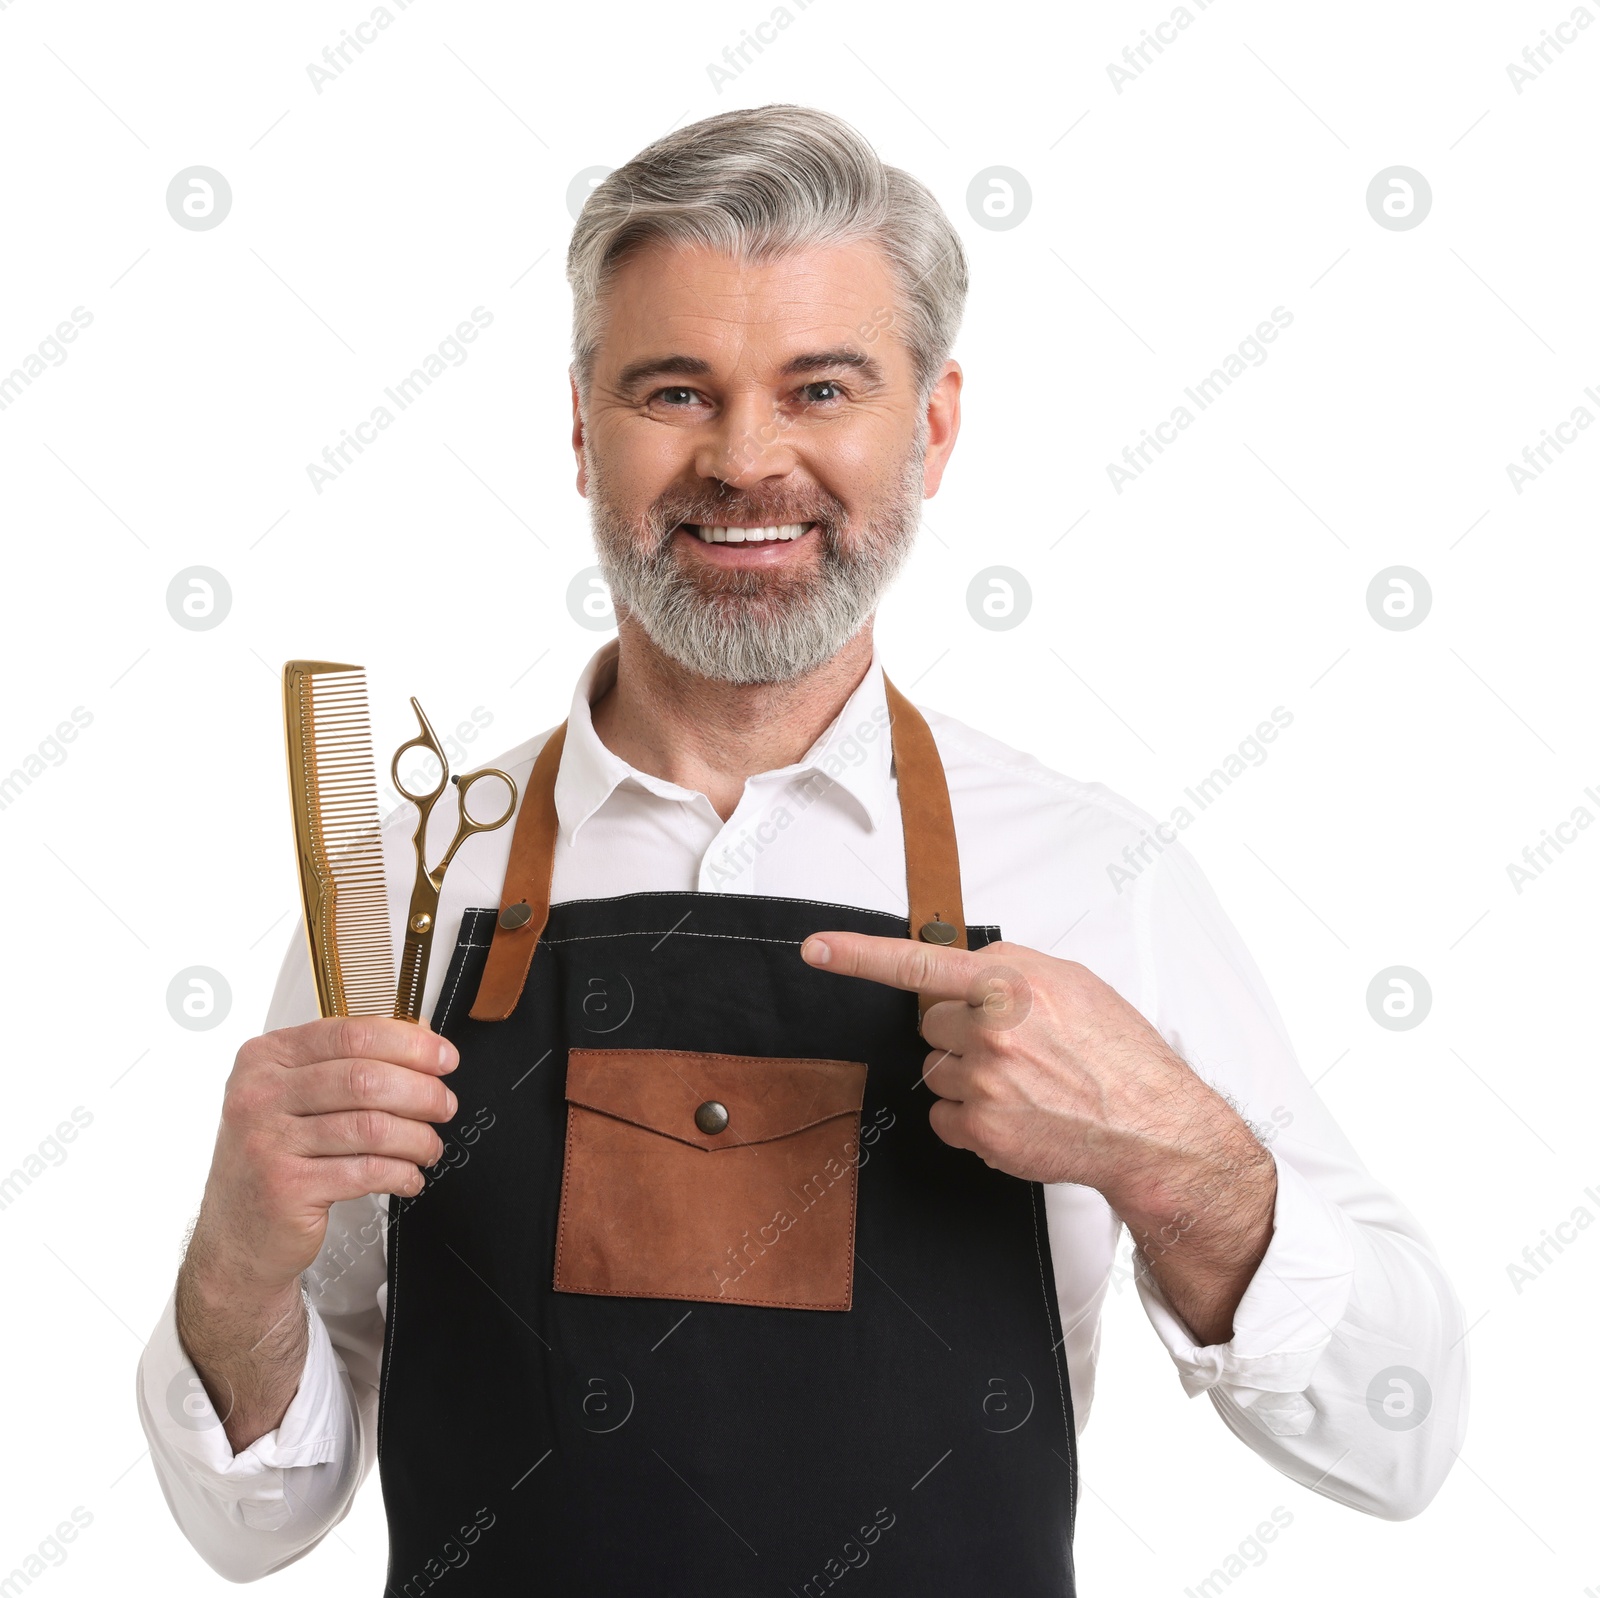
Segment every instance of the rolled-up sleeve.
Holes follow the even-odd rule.
[[[1395,1195],[1371,1176],[1304,1076],[1263,978],[1190,855],[1175,846],[1141,879],[1137,914],[1143,1012],[1199,1075],[1228,1099],[1272,1152],[1278,1177],[1269,1246],[1236,1311],[1229,1343],[1200,1347],[1146,1269],[1137,1275],[1141,1300],[1189,1395],[1205,1392],[1233,1433],[1283,1473],[1325,1495],[1385,1519],[1408,1519],[1432,1501],[1462,1445],[1467,1414],[1467,1363],[1460,1303],[1426,1235]]]
[[[156,1473],[172,1514],[189,1541],[212,1568],[233,1582],[255,1580],[295,1560],[321,1539],[346,1513],[364,1467],[355,1393],[320,1315],[308,1308],[308,1353],[297,1391],[278,1427],[235,1454],[207,1392],[177,1335],[174,1298],[170,1296],[138,1366],[137,1402]]]

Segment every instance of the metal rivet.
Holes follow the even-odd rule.
[[[921,940],[938,945],[952,945],[956,941],[957,933],[956,926],[937,918],[923,924],[918,932]]]
[[[714,1135],[725,1130],[729,1122],[728,1111],[724,1105],[716,1101],[705,1101],[696,1108],[694,1117],[696,1125],[701,1132],[708,1135]]]
[[[419,934],[426,933],[432,924],[432,916],[425,912],[419,912],[410,918],[409,925],[412,932]]]
[[[532,908],[524,901],[506,907],[501,912],[498,919],[498,925],[503,929],[510,931],[518,930],[529,923],[532,918]]]

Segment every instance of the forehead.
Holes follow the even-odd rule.
[[[893,367],[895,340],[878,337],[893,322],[898,295],[894,273],[880,247],[868,241],[805,247],[756,264],[703,246],[677,246],[656,241],[633,252],[619,267],[607,290],[598,365],[614,369],[643,355],[687,354],[709,360],[719,367],[777,364],[810,350],[842,346],[869,347]]]

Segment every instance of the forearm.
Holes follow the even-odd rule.
[[[278,1427],[297,1391],[308,1352],[308,1323],[299,1280],[277,1285],[256,1283],[225,1271],[207,1247],[191,1248],[179,1275],[175,1298],[177,1334],[204,1385],[235,1454]]]
[[[1271,1155],[1232,1111],[1221,1105],[1208,1141],[1198,1150],[1168,1149],[1154,1159],[1150,1174],[1136,1177],[1106,1196],[1134,1238],[1141,1269],[1149,1270],[1167,1301],[1201,1346],[1225,1343],[1232,1338],[1234,1315],[1271,1242],[1277,1187],[1276,1167]]]

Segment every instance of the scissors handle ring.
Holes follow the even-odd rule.
[[[458,831],[458,840],[474,834],[496,830],[509,821],[517,805],[518,792],[516,783],[506,772],[493,768],[484,768],[454,779],[457,785],[460,816]],[[495,778],[506,784],[508,796],[504,811],[494,819],[480,822],[471,816],[468,809],[468,792],[474,784],[485,778]]]
[[[395,752],[391,764],[391,776],[397,791],[405,798],[418,805],[430,804],[442,794],[448,779],[448,767],[430,731],[403,743]],[[402,756],[410,750],[419,748],[425,750],[439,762],[440,772],[437,784],[429,790],[419,794],[408,788],[400,774],[400,763]]]

